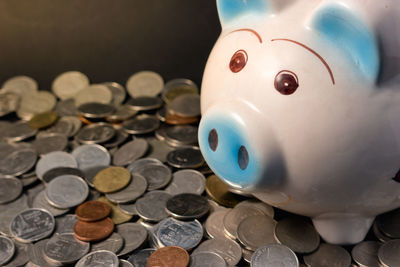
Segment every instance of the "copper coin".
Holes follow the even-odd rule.
[[[165,121],[167,124],[176,125],[180,125],[196,123],[199,121],[199,117],[198,116],[194,117],[183,117],[176,114],[172,114],[168,113],[165,117]]]
[[[77,239],[88,242],[94,241],[98,241],[102,240],[106,238],[112,233],[114,229],[114,225],[113,221],[109,218],[105,218],[105,219],[99,221],[93,222],[89,222],[79,221],[75,224],[74,229],[74,234]]]
[[[92,200],[93,201],[88,201],[83,203],[77,207],[75,213],[78,219],[82,221],[91,222],[101,220],[105,218],[109,215],[111,211],[111,207],[106,203],[100,201]]]
[[[174,246],[168,246],[159,249],[152,253],[148,260],[147,265],[149,267],[184,267],[188,266],[190,257],[189,256],[188,252],[184,249],[180,247]]]

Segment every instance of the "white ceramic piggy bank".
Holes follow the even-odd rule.
[[[318,232],[327,242],[339,244],[350,244],[358,242],[364,238],[376,215],[400,207],[400,80],[397,76],[400,72],[400,4],[398,0],[338,0],[334,1],[308,0],[216,0],[222,28],[222,32],[209,57],[202,82],[201,102],[202,118],[199,130],[199,143],[205,159],[214,172],[233,188],[247,191],[269,204],[291,212],[311,217]]]

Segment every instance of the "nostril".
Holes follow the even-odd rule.
[[[212,151],[216,151],[218,144],[218,135],[216,130],[214,129],[213,129],[209,132],[208,141],[209,145]]]
[[[239,149],[238,154],[238,161],[239,167],[243,170],[245,170],[247,168],[249,161],[249,157],[248,152],[245,146],[241,146]]]

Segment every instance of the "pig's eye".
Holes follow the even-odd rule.
[[[292,72],[287,70],[283,70],[278,73],[275,77],[274,85],[276,90],[282,94],[285,95],[289,95],[294,93],[298,87],[299,86],[298,79],[298,78],[296,74]]]
[[[239,50],[235,52],[230,61],[229,66],[230,70],[234,73],[240,72],[245,66],[247,62],[248,58],[247,52],[243,50]]]

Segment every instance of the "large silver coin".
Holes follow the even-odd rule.
[[[205,197],[195,194],[191,194],[185,193],[183,194],[179,194],[172,197],[167,201],[166,208],[168,213],[172,216],[178,219],[185,219],[183,220],[200,218],[206,214],[210,209],[208,201]]]
[[[124,87],[120,84],[116,82],[105,82],[107,83],[103,83],[103,85],[107,86],[111,92],[112,93],[112,97],[111,104],[116,107],[120,106],[123,102],[125,99],[126,95],[126,91]]]
[[[242,256],[242,251],[240,245],[234,241],[226,238],[214,238],[216,239],[207,240],[203,242],[193,251],[192,255],[202,252],[213,252],[221,256],[226,262],[230,266],[234,266],[238,264]]]
[[[139,216],[145,220],[155,222],[160,221],[168,216],[166,209],[166,203],[171,196],[171,195],[163,191],[154,190],[154,191],[148,192],[145,196],[141,198],[136,201],[136,209]]]
[[[137,251],[131,255],[128,259],[128,261],[132,263],[134,267],[147,267],[147,261],[150,256],[156,249],[152,248],[146,248],[148,249],[144,249]]]
[[[38,130],[30,127],[27,122],[22,121],[18,121],[14,123],[13,123],[2,132],[1,135],[5,140],[15,142],[21,141],[25,139],[29,138],[33,136],[37,133]]]
[[[120,224],[116,226],[116,232],[122,236],[124,240],[124,246],[122,250],[118,253],[118,256],[122,256],[126,255],[130,253],[141,246],[145,241],[147,238],[147,230],[141,225],[137,223],[123,223],[125,224]]]
[[[295,253],[287,247],[283,245],[277,244],[265,244],[257,249],[254,253],[251,260],[251,266],[254,267],[279,266],[292,267],[299,267],[299,262]],[[321,266],[319,265],[310,265],[313,266]],[[335,265],[329,265],[332,266],[337,266]]]
[[[4,235],[11,236],[10,228],[9,227],[11,222],[15,216],[15,215],[24,210],[29,208],[28,203],[28,198],[26,194],[21,194],[20,197],[13,201],[6,204],[0,204],[0,210],[1,208],[0,217],[0,233]]]
[[[354,246],[351,252],[354,261],[361,266],[375,267],[379,267],[380,265],[378,255],[378,251],[381,245],[379,242],[371,241],[364,241]]]
[[[111,161],[111,157],[107,149],[102,146],[95,144],[91,144],[89,145],[82,145],[76,148],[72,152],[72,154],[75,158],[78,163],[79,168],[83,171],[90,168],[98,166],[109,166]]]
[[[122,236],[120,234],[113,232],[109,237],[104,240],[95,243],[91,243],[91,247],[90,252],[92,252],[101,250],[105,250],[110,251],[114,253],[118,253],[123,248],[124,244],[124,240]]]
[[[71,98],[67,98],[69,99],[62,100],[57,103],[56,106],[55,110],[59,116],[63,117],[64,116],[76,116],[77,114],[76,106],[75,103],[75,99]]]
[[[168,153],[167,158],[167,160],[168,164],[174,167],[179,168],[196,168],[201,167],[204,163],[204,159],[198,147],[183,147],[174,150]]]
[[[10,202],[18,198],[22,192],[23,188],[23,184],[22,184],[21,180],[18,179],[12,176],[1,176],[0,174],[0,204],[6,204],[4,203]]]
[[[101,266],[114,267],[118,267],[119,265],[119,260],[117,256],[113,252],[105,250],[102,250],[98,251],[92,252],[86,255],[82,258],[76,263],[75,267],[97,267]]]
[[[91,124],[84,127],[77,133],[76,138],[77,141],[83,144],[95,144],[107,142],[109,140],[115,135],[115,130],[111,124],[105,123],[93,123],[95,124]]]
[[[211,238],[224,238],[226,237],[224,232],[223,219],[230,209],[225,209],[223,210],[219,210],[211,213],[208,217],[205,223],[205,228],[207,235]]]
[[[117,166],[124,166],[129,164],[141,157],[146,153],[148,148],[148,144],[146,140],[142,138],[137,138],[125,144],[118,149],[115,153],[113,159],[113,164]]]
[[[239,225],[245,218],[256,215],[263,215],[263,212],[257,209],[249,207],[235,207],[235,208],[231,210],[225,215],[223,223],[224,225],[225,234],[229,236],[229,237],[233,239],[237,239],[237,229]]]
[[[200,252],[190,256],[190,263],[189,267],[202,267],[206,266],[219,267],[226,267],[227,265],[224,259],[219,255],[213,252]]]
[[[266,243],[276,243],[274,236],[274,230],[276,225],[276,221],[269,217],[264,215],[257,215],[255,216],[251,216],[244,219],[239,225],[237,231],[238,235],[238,239],[243,246],[247,249],[254,251],[259,247]]]
[[[104,118],[108,116],[113,114],[115,110],[114,106],[110,104],[106,104],[93,102],[88,102],[90,103],[85,103],[77,107],[78,113],[82,116],[86,118],[97,119]]]
[[[68,138],[65,134],[57,133],[46,133],[44,134],[38,135],[33,143],[33,145],[39,155],[43,155],[56,151],[63,151],[67,146],[68,142]]]
[[[56,97],[51,93],[47,91],[39,91],[28,95],[24,95],[21,100],[20,105],[17,111],[17,115],[22,119],[26,120],[30,120],[34,115],[53,110],[56,104]]]
[[[16,216],[15,216],[10,225],[10,232],[15,238],[21,242],[32,242],[40,240],[45,238],[49,236],[53,231],[55,226],[55,222],[54,218],[52,214],[46,210],[38,209],[28,209],[21,212]]]
[[[90,243],[79,240],[75,238],[73,233],[65,233],[61,234],[57,234],[50,238],[44,247],[44,254],[47,259],[51,262],[58,264],[70,264],[75,262],[88,253],[90,247]]]
[[[144,114],[140,115],[139,115],[132,119],[127,120],[123,122],[122,127],[127,133],[132,134],[145,134],[150,133],[156,130],[160,126],[160,122],[157,117],[151,115]]]
[[[102,144],[105,147],[109,149],[115,148],[117,147],[126,141],[129,136],[130,135],[120,129],[119,129],[115,131],[115,134],[113,138]]]
[[[32,206],[33,208],[44,209],[48,211],[54,216],[59,216],[64,214],[68,212],[71,209],[60,209],[53,206],[48,202],[45,195],[46,195],[45,190],[43,190],[36,194],[33,199]]]
[[[164,85],[164,81],[160,74],[152,71],[141,71],[132,75],[128,80],[126,84],[127,91],[131,97],[152,96],[156,96],[162,92]]]
[[[59,176],[64,175],[74,175],[79,177],[84,178],[84,174],[80,169],[67,167],[58,167],[50,170],[43,174],[42,181],[46,183],[48,183]]]
[[[182,94],[184,95],[177,96],[168,106],[169,112],[184,117],[195,117],[200,115],[200,97],[199,95],[191,94]]]
[[[144,158],[141,158],[136,160],[127,166],[128,171],[132,172],[130,173],[132,174],[136,173],[144,166],[150,164],[154,164],[163,165],[163,163],[157,159],[148,157]]]
[[[147,142],[149,143],[149,148],[148,157],[157,159],[162,162],[167,162],[167,157],[168,153],[174,150],[174,148],[170,146],[165,142],[157,139],[158,138],[150,137],[152,138],[147,138]]]
[[[47,154],[40,158],[36,165],[36,175],[40,178],[38,179],[42,179],[44,174],[48,171],[54,168],[61,167],[66,167],[77,168],[78,164],[74,156],[66,152],[60,151],[56,151]]]
[[[37,154],[35,150],[28,148],[22,148],[18,149],[0,160],[0,172],[1,174],[18,176],[27,172],[35,165],[37,158]]]
[[[79,91],[74,97],[76,106],[78,107],[84,103],[95,102],[107,104],[111,103],[112,98],[112,94],[109,88],[106,86],[102,84],[92,84]]]
[[[193,145],[197,143],[198,135],[198,128],[194,126],[188,125],[179,125],[181,126],[176,126],[167,128],[165,134],[166,140],[170,145],[174,146],[178,146]]]
[[[206,179],[203,174],[195,170],[191,170],[187,169],[188,170],[181,170],[174,173],[173,174],[171,183],[164,190],[172,195],[175,195],[185,193],[189,193],[201,195],[204,192],[205,188]]]
[[[74,233],[74,229],[73,231],[74,226],[78,220],[75,214],[69,214],[55,218],[56,224],[54,232],[54,234],[70,233]]]
[[[147,181],[148,185],[147,190],[150,191],[159,189],[164,187],[170,182],[172,175],[172,173],[170,169],[166,166],[162,164],[145,164],[147,165],[143,165],[135,170],[135,173],[137,173],[143,176]]]
[[[0,95],[0,117],[3,116],[4,116],[16,111],[19,105],[20,100],[20,96],[18,94],[11,92],[1,92]]]
[[[126,103],[127,106],[132,109],[136,111],[147,111],[156,109],[160,108],[163,104],[163,102],[159,97],[141,96],[142,97],[137,97],[129,99]]]
[[[60,264],[50,263],[52,262],[47,261],[45,257],[44,256],[44,247],[48,241],[48,239],[43,239],[28,247],[28,255],[30,262],[31,266],[38,267],[38,266],[43,267],[53,267],[60,266]]]
[[[249,199],[238,203],[236,207],[244,206],[249,207],[255,208],[261,210],[265,215],[270,217],[273,218],[274,216],[274,211],[273,207],[265,203],[255,199]]]
[[[15,76],[10,78],[3,83],[2,88],[2,92],[12,92],[17,94],[20,96],[29,95],[34,93],[38,91],[38,84],[33,78],[26,76],[21,76]]]
[[[48,183],[45,190],[46,194],[46,198],[50,204],[57,208],[64,209],[74,207],[84,202],[87,197],[89,193],[89,189],[87,183],[81,178],[77,176],[73,175],[61,175],[54,179]]]
[[[400,266],[400,252],[399,254],[400,248],[400,241],[399,239],[395,239],[387,242],[380,247],[378,251],[378,257],[381,264],[386,267],[399,266]]]
[[[351,257],[349,253],[345,249],[340,246],[322,243],[316,251],[311,254],[307,255],[303,257],[304,261],[307,266],[314,266],[329,267],[333,266],[342,267],[346,267],[350,266],[351,262]]]
[[[114,193],[110,193],[106,194],[106,196],[111,202],[118,203],[126,203],[131,202],[135,200],[144,194],[147,188],[147,180],[142,176],[138,174],[133,174],[129,185],[121,190]]]
[[[10,239],[4,236],[0,236],[0,265],[2,265],[8,262],[13,256],[15,252],[15,247],[14,242]]]
[[[9,262],[3,266],[6,267],[17,267],[22,266],[28,262],[29,261],[28,254],[28,250],[30,246],[33,246],[31,244],[27,244],[19,242],[14,240],[15,250],[14,255],[10,261],[7,261]]]
[[[84,74],[80,72],[76,71],[69,71],[61,74],[57,76],[54,80],[52,84],[52,90],[57,97],[63,100],[73,97],[80,91],[87,87],[89,85],[89,81],[88,77]]]

